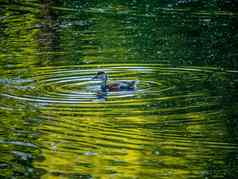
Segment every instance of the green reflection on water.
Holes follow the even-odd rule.
[[[118,0],[101,2],[91,1],[60,1],[56,3],[36,2],[1,3],[0,49],[0,103],[1,124],[0,131],[0,177],[10,178],[133,178],[237,178],[237,135],[237,70],[236,54],[237,44],[237,14],[232,11],[233,7],[229,10],[225,4],[207,3],[179,3],[162,1],[158,2],[122,2]],[[138,80],[137,90],[130,92],[109,92],[100,100],[97,95],[98,87],[90,78],[99,70],[104,70],[109,74],[111,80]],[[226,11],[219,11],[222,5]]]

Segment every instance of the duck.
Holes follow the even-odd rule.
[[[101,90],[105,92],[106,91],[128,91],[135,90],[136,86],[136,80],[122,81],[108,82],[108,76],[105,71],[100,71],[91,79],[101,81],[100,88],[101,86]]]

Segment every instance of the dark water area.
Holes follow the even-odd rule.
[[[117,0],[107,1],[72,1],[62,0],[56,1],[18,0],[0,2],[0,178],[12,179],[51,178],[69,179],[120,178],[203,179],[238,179],[238,97],[237,93],[238,85],[238,14],[236,1],[194,1],[190,0],[128,1]],[[136,89],[117,91],[102,91],[99,82],[91,79],[99,71],[106,71],[110,81],[125,80],[136,80]]]

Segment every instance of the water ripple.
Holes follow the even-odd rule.
[[[108,169],[109,173],[112,169],[117,171],[118,176],[131,176],[136,175],[131,168],[143,167],[146,171],[144,175],[149,176],[147,172],[151,171],[154,177],[156,172],[163,173],[162,170],[177,172],[188,172],[188,166],[192,163],[197,165],[198,160],[205,161],[213,156],[221,160],[223,154],[219,151],[228,152],[237,150],[238,146],[234,143],[224,140],[226,134],[223,129],[224,109],[220,109],[224,98],[220,93],[214,93],[209,85],[213,86],[211,80],[217,81],[222,80],[224,76],[235,73],[220,71],[212,68],[184,67],[177,68],[163,65],[119,65],[92,65],[51,68],[51,67],[32,69],[34,76],[27,76],[23,71],[16,79],[13,74],[7,80],[3,78],[0,82],[2,103],[0,109],[5,110],[7,115],[7,111],[16,111],[20,114],[23,113],[28,119],[26,109],[31,112],[30,116],[36,115],[36,121],[32,119],[26,123],[30,123],[40,120],[37,135],[41,137],[37,141],[40,145],[46,159],[35,164],[51,173],[57,173],[60,167],[62,173],[67,173],[64,164],[72,165],[71,172],[80,170],[87,171],[99,166],[96,161],[100,161],[100,165]],[[108,92],[101,99],[97,95],[100,90],[99,83],[90,79],[100,70],[107,71],[110,80],[138,80],[137,88],[133,91]],[[34,148],[38,147],[30,142],[11,141],[0,141],[2,144]],[[16,150],[9,154],[19,156],[24,159],[31,158],[31,154],[26,151]],[[123,171],[114,169],[119,166],[126,169],[128,173],[124,175]],[[25,135],[21,131],[15,130],[19,137]],[[216,150],[216,156],[213,155]],[[196,172],[192,174],[197,176]]]

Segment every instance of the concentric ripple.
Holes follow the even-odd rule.
[[[237,74],[236,72],[207,68],[183,67],[178,68],[162,65],[127,65],[116,64],[100,66],[92,65],[51,68],[36,68],[30,73],[20,69],[7,74],[8,78],[1,80],[1,109],[6,111],[3,116],[10,116],[11,120],[22,116],[20,121],[24,119],[24,125],[35,125],[37,130],[31,129],[23,131],[13,128],[18,135],[18,141],[9,141],[0,140],[3,144],[9,146],[15,145],[17,149],[8,155],[16,155],[28,161],[35,156],[27,151],[20,149],[23,145],[27,148],[34,146],[31,150],[35,151],[38,145],[41,146],[43,160],[35,160],[34,165],[46,172],[44,178],[59,176],[71,176],[71,173],[77,173],[81,177],[102,177],[106,178],[114,176],[121,178],[132,178],[139,175],[143,177],[154,176],[165,178],[199,178],[207,175],[202,173],[205,167],[209,166],[212,159],[221,162],[213,164],[219,167],[224,164],[223,157],[231,152],[237,151],[238,146],[232,142],[224,129],[224,120],[229,113],[226,109],[226,101],[230,98],[229,95],[224,96],[224,90],[230,90],[229,93],[233,93],[234,88],[230,84],[234,85],[237,81],[232,81]],[[103,71],[107,72],[111,81],[122,80],[135,80],[139,83],[134,91],[109,92],[101,94],[99,82],[90,80],[98,71]],[[37,136],[37,141],[19,141],[26,132],[30,133],[32,137]],[[194,170],[190,171],[190,166],[196,166]],[[216,84],[228,85],[221,88]],[[3,164],[7,167],[12,164],[7,163]],[[224,173],[218,172],[219,177]]]
[[[35,106],[41,106],[51,110],[51,114],[56,113],[62,113],[63,115],[75,113],[75,114],[92,115],[91,111],[95,115],[105,115],[101,112],[113,111],[112,115],[116,114],[121,116],[125,115],[152,114],[169,114],[176,113],[182,110],[192,110],[204,108],[210,108],[216,104],[220,97],[219,95],[213,96],[208,94],[208,89],[202,87],[209,79],[215,70],[189,67],[179,68],[175,68],[163,65],[127,65],[117,64],[113,65],[98,66],[93,65],[61,67],[57,68],[37,68],[32,70],[32,76],[28,76],[28,72],[21,71],[17,73],[12,72],[12,79],[3,81],[3,90],[2,97],[9,98],[21,102],[26,102]],[[137,85],[135,90],[112,92],[102,92],[100,88],[100,82],[91,79],[99,71],[105,71],[109,77],[109,81],[126,80],[136,80]],[[185,104],[192,104],[195,99],[196,104],[185,106]],[[16,73],[18,77],[14,77]]]
[[[105,98],[116,101],[123,98],[138,97],[142,95],[151,94],[165,91],[175,87],[174,86],[166,83],[165,84],[163,80],[153,81],[149,79],[149,75],[163,75],[164,68],[156,68],[148,66],[124,66],[120,67],[112,66],[99,67],[89,66],[91,67],[86,66],[80,69],[76,67],[63,67],[58,69],[42,68],[36,69],[34,77],[24,77],[12,82],[11,87],[15,88],[15,91],[9,91],[1,95],[12,98],[20,100],[24,100],[32,102],[51,103],[73,103],[92,102],[96,100],[101,98],[105,99]],[[91,79],[96,73],[98,71],[104,71],[108,73],[110,81],[123,80],[137,80],[137,87],[135,90],[131,91],[107,92],[104,96],[100,96],[100,83]],[[159,74],[160,70],[162,73]]]
[[[13,179],[80,179],[224,179],[238,179],[238,99],[237,46],[238,36],[236,32],[237,26],[236,0],[197,1],[193,0],[129,1],[118,0],[108,1],[68,1],[10,0],[0,2],[0,144],[0,178]],[[107,72],[111,81],[124,80],[137,80],[137,89],[130,91],[102,92],[98,81],[90,80],[99,71]]]

